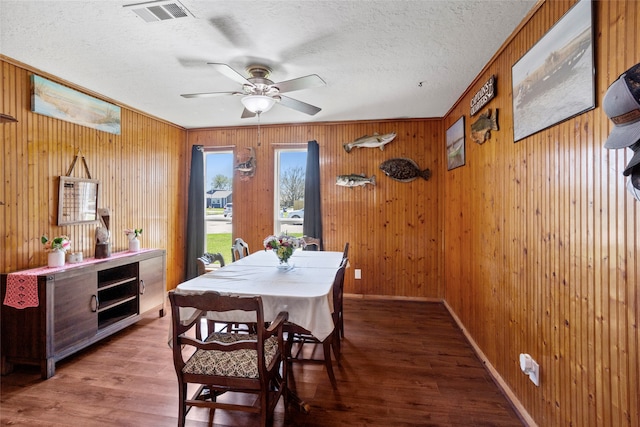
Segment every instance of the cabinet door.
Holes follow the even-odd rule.
[[[64,278],[56,281],[54,287],[54,350],[57,355],[63,350],[74,346],[94,337],[98,329],[98,317],[96,311],[97,307],[95,299],[97,288],[97,274],[94,271]]]
[[[165,259],[164,255],[139,261],[139,274],[140,282],[139,286],[140,298],[140,313],[142,314],[157,307],[160,312],[160,316],[164,316],[164,306],[166,289],[165,278]]]

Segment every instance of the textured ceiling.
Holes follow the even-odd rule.
[[[0,0],[0,53],[133,108],[187,128],[256,125],[258,118],[241,119],[242,107],[239,97],[231,95],[190,100],[179,95],[185,93],[239,90],[241,86],[213,69],[207,62],[225,63],[244,75],[246,66],[257,63],[272,67],[271,81],[278,82],[312,74],[318,74],[328,85],[287,93],[290,97],[322,108],[314,117],[277,104],[261,116],[261,124],[405,118],[441,117],[445,114],[536,3],[537,0],[347,1],[247,1],[181,0],[181,4],[194,16],[148,23],[124,6],[137,1],[60,1]]]

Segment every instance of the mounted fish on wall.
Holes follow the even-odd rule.
[[[241,180],[245,181],[254,176],[256,166],[256,162],[255,151],[253,147],[250,147],[245,150],[249,153],[242,158],[239,157],[240,162],[234,167],[234,170],[238,171],[240,175]]]
[[[402,182],[410,182],[420,177],[427,181],[431,176],[431,172],[429,168],[422,170],[413,160],[406,158],[394,158],[387,160],[380,164],[380,168],[386,175],[395,180]]]
[[[498,126],[497,119],[498,110],[496,108],[492,117],[490,108],[487,111],[479,116],[478,120],[471,125],[471,136],[475,143],[482,144],[488,139],[490,139],[491,133],[490,135],[491,130],[499,130]]]
[[[336,185],[341,186],[353,188],[359,186],[364,186],[368,184],[375,186],[376,184],[376,179],[374,174],[368,179],[365,174],[350,174],[348,175],[338,175],[336,179]]]
[[[392,141],[396,136],[396,132],[380,135],[376,133],[372,136],[365,135],[359,138],[352,142],[343,144],[344,149],[348,154],[354,147],[361,148],[380,148],[380,150],[384,150],[384,146]]]

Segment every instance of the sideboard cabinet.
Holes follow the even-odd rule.
[[[42,378],[48,378],[54,375],[56,362],[138,321],[143,314],[157,309],[160,316],[164,316],[166,289],[165,250],[146,250],[141,252],[116,254],[111,258],[76,264],[68,264],[62,269],[57,269],[49,274],[45,271],[37,274],[38,306],[18,309],[4,304],[0,305],[1,331],[1,371],[3,375],[11,373],[14,364],[26,364],[40,366]],[[0,278],[2,302],[7,291],[7,274],[2,274]]]

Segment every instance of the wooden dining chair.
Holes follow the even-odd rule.
[[[333,330],[329,336],[322,341],[313,336],[310,331],[298,325],[288,322],[285,323],[284,329],[287,334],[287,360],[289,364],[294,362],[307,363],[322,363],[324,364],[331,383],[334,388],[337,388],[337,383],[333,369],[331,353],[332,349],[337,363],[340,363],[341,353],[339,330],[339,317],[337,314],[337,307],[342,307],[342,301],[344,278],[347,260],[343,259],[342,263],[335,276],[332,291],[332,295],[334,307],[334,311],[332,315],[334,326]],[[304,345],[313,345],[314,348],[321,344],[323,351],[323,359],[318,359],[313,357],[313,352],[309,353],[304,351]],[[310,356],[306,357],[308,353]]]
[[[216,409],[244,411],[259,414],[261,426],[265,426],[280,398],[284,397],[286,409],[287,371],[283,326],[288,317],[287,312],[281,312],[269,325],[265,325],[261,297],[224,296],[212,291],[199,294],[180,294],[170,290],[169,295],[172,314],[172,340],[174,365],[178,380],[179,400],[178,426],[184,426],[187,413],[193,407],[209,408],[209,425],[212,425]],[[195,315],[181,320],[182,310],[196,310],[196,313],[240,311],[250,314],[258,326],[255,333],[244,334],[213,332],[204,340],[191,332],[201,316]],[[254,393],[258,398],[246,404],[217,401],[217,397],[225,392]],[[188,397],[187,388],[189,384],[199,385],[192,397]]]
[[[211,264],[218,262],[221,268],[225,266],[225,262],[222,254],[218,253],[205,253],[204,255],[196,259],[198,275],[204,274],[212,269]]]
[[[307,236],[303,236],[302,238],[307,246],[310,246],[315,245],[317,248],[317,250],[321,250],[321,243],[319,238],[316,238]]]
[[[246,256],[250,253],[248,244],[241,238],[236,238],[233,244],[231,249],[232,255],[232,263]]]

